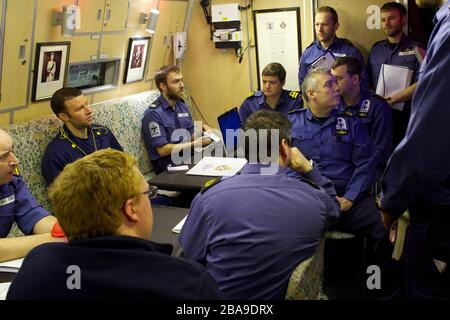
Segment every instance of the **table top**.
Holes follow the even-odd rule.
[[[178,238],[179,234],[171,232],[172,230],[188,213],[189,209],[185,208],[174,207],[166,206],[152,206],[153,216],[154,216],[153,229],[151,240],[158,243],[171,243],[174,248],[172,255],[175,256],[179,256],[181,253],[181,246],[179,245]]]

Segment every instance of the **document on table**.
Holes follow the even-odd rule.
[[[0,283],[0,300],[6,300],[7,293],[11,284],[11,282],[7,282],[5,283]]]
[[[217,157],[205,157],[185,174],[189,175],[212,176],[232,176],[239,172],[248,161],[244,158],[239,158]]]
[[[410,86],[413,74],[413,71],[406,67],[386,64],[382,64],[377,84],[376,93],[384,97],[388,97],[399,91],[403,90]],[[402,111],[404,107],[404,102],[400,102],[393,105],[392,108]]]
[[[172,230],[172,232],[176,233],[180,233],[183,226],[186,220],[187,216],[187,214]]]
[[[0,264],[0,272],[10,272],[17,273],[19,270],[23,262],[24,258],[20,258],[20,259],[13,260],[2,262]]]

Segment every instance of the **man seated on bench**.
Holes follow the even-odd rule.
[[[155,83],[161,94],[158,99],[151,104],[149,108],[144,114],[142,121],[142,133],[148,154],[152,162],[154,169],[157,174],[165,171],[168,165],[173,163],[171,155],[183,152],[184,157],[186,152],[190,155],[194,146],[205,146],[211,144],[211,139],[202,137],[194,139],[194,124],[188,107],[182,98],[184,91],[183,77],[179,68],[173,65],[162,66],[155,76]],[[176,129],[184,129],[184,134],[173,134]],[[204,125],[205,132],[208,128]]]
[[[370,189],[374,182],[374,178],[376,158],[374,157],[375,149],[366,129],[358,118],[339,113],[335,108],[340,102],[340,94],[336,78],[327,70],[321,69],[309,72],[304,79],[302,85],[302,91],[309,108],[292,111],[288,116],[292,124],[292,130],[293,146],[301,150],[306,157],[313,160],[318,166],[322,174],[333,182],[341,209],[341,215],[336,230],[369,236],[375,243],[382,239],[386,232],[382,223],[380,215],[375,205],[375,198]]]
[[[82,93],[82,91],[76,88],[61,88],[54,93],[50,102],[52,110],[55,114],[64,124],[57,135],[49,144],[44,154],[42,162],[42,173],[47,185],[50,185],[67,164],[96,151],[102,149],[111,148],[122,151],[122,148],[113,134],[107,127],[95,124],[93,124],[93,111],[87,103],[87,99]]]
[[[32,249],[37,246],[44,243],[57,241],[61,241],[51,236],[50,232],[56,222],[56,218],[49,213],[39,205],[29,191],[24,181],[23,177],[18,174],[17,166],[19,162],[12,151],[13,145],[12,138],[4,131],[0,129],[0,261],[7,261],[23,257]],[[27,236],[5,238],[11,230],[14,220],[21,230]]]

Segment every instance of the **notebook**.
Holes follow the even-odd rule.
[[[335,60],[335,58],[332,52],[328,51],[319,57],[313,62],[311,64],[307,69],[307,72],[318,69],[322,69],[331,70]]]
[[[226,154],[231,156],[238,147],[238,142],[236,134],[232,139],[227,137],[227,130],[231,130],[235,131],[241,127],[241,123],[238,111],[239,110],[235,107],[230,110],[222,114],[217,118],[222,135],[225,148]]]

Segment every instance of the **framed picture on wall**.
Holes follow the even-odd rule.
[[[34,76],[32,92],[32,101],[42,100],[51,98],[54,92],[64,86],[66,78],[70,48],[70,42],[50,42],[48,43],[37,43],[34,68]]]
[[[144,79],[144,71],[146,66],[147,60],[147,54],[149,45],[150,37],[139,37],[135,38],[130,38],[129,42],[125,69],[123,83],[128,83],[138,81]]]
[[[265,10],[254,10],[254,24],[256,48],[257,71],[259,88],[262,88],[262,79],[260,75],[266,65],[273,62],[278,62],[288,71],[284,88],[290,90],[299,90],[297,73],[299,65],[298,64],[301,50],[300,17],[300,7],[294,7],[292,8],[285,8]]]

